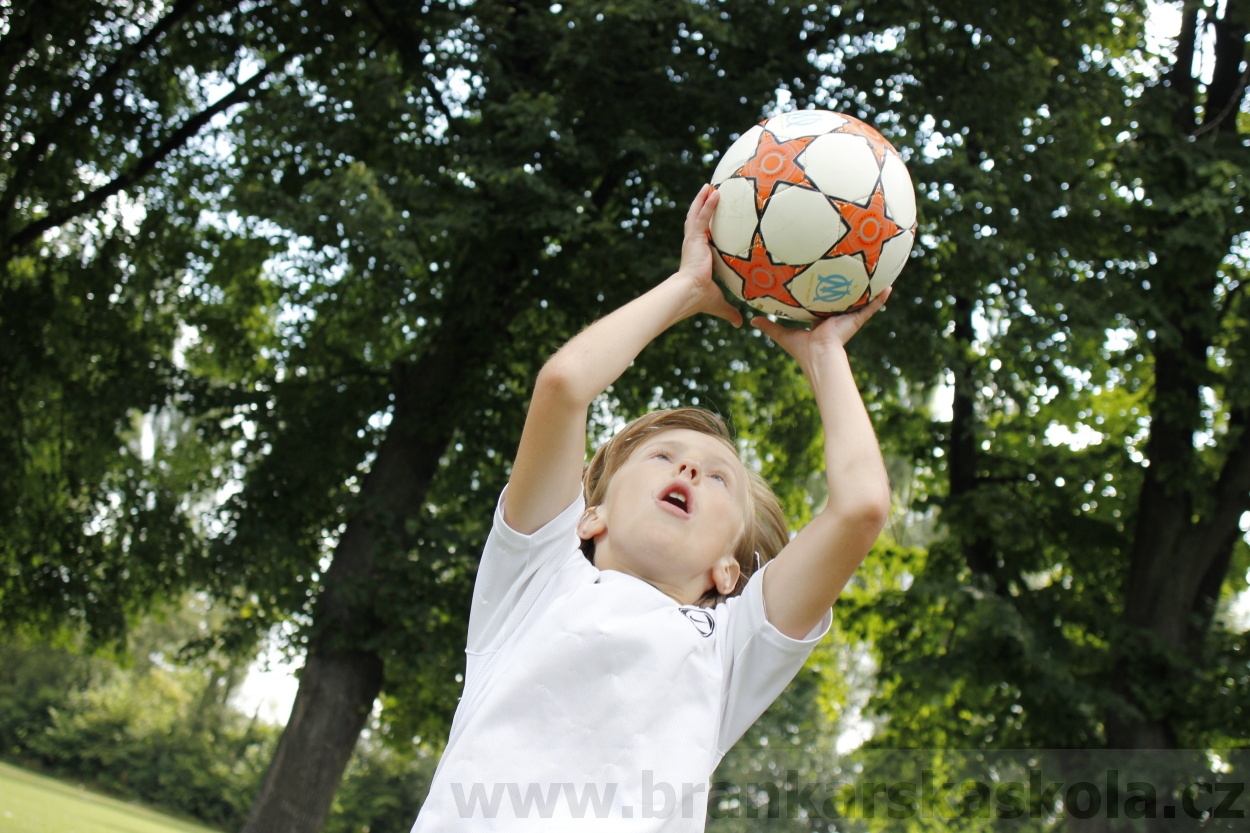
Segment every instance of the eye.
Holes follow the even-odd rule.
[[[652,459],[662,459],[666,461],[671,461],[670,454],[666,451],[661,450],[655,452],[651,455]]]
[[[712,473],[708,476],[712,479],[717,481],[723,485],[727,484],[727,478],[723,474],[717,473]]]

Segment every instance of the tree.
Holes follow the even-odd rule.
[[[793,14],[741,7],[656,10],[646,3],[564,12],[536,7],[430,5],[414,16],[406,5],[175,4],[21,4],[6,9],[4,220],[5,391],[14,411],[5,440],[13,521],[6,530],[4,614],[13,623],[87,619],[101,636],[115,636],[150,599],[198,584],[235,601],[242,623],[224,636],[239,645],[281,615],[313,613],[305,694],[325,668],[351,696],[345,708],[300,710],[311,718],[347,716],[326,769],[333,784],[381,682],[381,655],[389,658],[396,687],[410,682],[396,725],[442,733],[451,700],[472,558],[516,432],[525,390],[541,358],[583,321],[665,273],[649,228],[673,228],[722,127],[749,125],[779,75],[806,73]],[[625,413],[681,391],[719,389],[731,371],[728,355],[669,379],[670,362],[658,361],[617,392]],[[323,262],[308,256],[308,285],[283,286],[262,268],[281,238],[275,227],[335,245],[342,273],[314,275]],[[224,159],[195,144],[208,128],[264,90],[268,100]],[[248,485],[222,516],[228,532],[206,551],[195,514],[241,465]],[[674,336],[670,350],[724,346],[725,332],[703,325]],[[309,314],[276,340],[272,322],[280,304]],[[770,51],[753,50],[726,22],[769,39]],[[238,460],[225,452],[255,425],[258,432]],[[339,186],[378,202],[350,205],[329,191]],[[139,435],[155,426],[161,434],[150,458]],[[329,576],[319,575],[329,539],[336,553]],[[476,474],[469,490],[453,473],[471,465]],[[471,273],[494,277],[488,281],[448,280]]]
[[[921,255],[903,272],[888,311],[856,347],[880,360],[865,366],[883,440],[892,453],[915,462],[907,476],[920,499],[902,509],[925,525],[937,516],[939,533],[916,549],[882,546],[835,609],[841,636],[870,644],[881,665],[872,707],[882,727],[862,758],[900,749],[1178,749],[1167,765],[1195,766],[1184,750],[1246,745],[1247,637],[1231,628],[1222,613],[1250,564],[1244,533],[1250,493],[1246,400],[1245,107],[1245,11],[1237,4],[1184,3],[1179,37],[1163,55],[1149,52],[1141,6],[1068,4],[1004,8],[957,2],[890,7],[849,5],[840,10],[863,24],[827,51],[841,76],[795,102],[866,108],[911,150],[910,165],[921,195]],[[958,756],[935,752],[893,762],[954,772]],[[953,402],[948,416],[933,406],[933,396],[948,384]],[[1071,819],[1068,825],[1100,830],[1111,821]],[[1169,782],[1159,782],[1162,804],[1180,800]],[[1213,50],[1197,65],[1203,33],[1213,34]],[[989,770],[984,756],[963,761],[983,777]],[[1083,756],[1065,753],[1058,762],[1080,769]]]
[[[1192,657],[1208,655],[1212,622],[1239,543],[1246,561],[1239,521],[1250,508],[1250,389],[1246,386],[1250,330],[1247,325],[1244,251],[1229,250],[1250,229],[1240,203],[1246,189],[1245,168],[1250,159],[1240,114],[1245,97],[1246,38],[1250,12],[1244,3],[1229,3],[1222,11],[1195,3],[1185,5],[1174,60],[1150,98],[1162,105],[1141,135],[1139,152],[1125,160],[1153,202],[1140,224],[1157,258],[1145,275],[1136,328],[1153,357],[1151,429],[1143,452],[1151,464],[1142,477],[1123,593],[1122,619],[1129,632],[1117,660],[1117,691],[1128,707],[1107,717],[1107,740],[1112,746],[1169,748],[1180,742],[1208,741],[1214,727],[1192,722],[1174,695],[1156,704],[1154,694],[1191,683],[1216,667],[1194,667]],[[1212,80],[1203,86],[1191,66],[1204,29],[1215,32]]]
[[[1250,508],[1250,432],[1246,431],[1247,330],[1245,267],[1245,11],[1240,4],[1184,3],[1183,24],[1170,55],[1152,55],[1145,44],[1143,9],[1133,4],[1060,4],[987,10],[980,4],[936,3],[911,11],[909,23],[878,7],[869,16],[876,29],[897,25],[899,44],[875,66],[879,89],[900,88],[913,133],[913,174],[920,183],[925,254],[904,273],[889,321],[927,348],[889,358],[913,384],[930,387],[945,375],[954,389],[951,418],[929,412],[926,426],[900,422],[930,497],[916,509],[940,509],[944,534],[902,571],[879,565],[894,587],[842,609],[850,632],[873,637],[882,663],[876,707],[888,723],[875,742],[880,747],[1202,748],[1246,743],[1247,640],[1220,623],[1220,605],[1241,587],[1250,556],[1239,521]],[[1195,61],[1204,31],[1216,36],[1203,82]],[[1083,443],[1064,443],[1065,430],[1085,435]]]
[[[185,431],[179,448],[159,442],[151,460],[139,448],[136,414],[151,413],[184,398],[191,381],[175,357],[181,300],[192,261],[213,247],[196,223],[203,204],[192,189],[208,175],[196,158],[194,141],[214,118],[226,118],[264,87],[269,71],[248,63],[232,2],[23,2],[7,3],[1,13],[0,174],[0,393],[5,413],[0,420],[0,499],[6,507],[0,526],[0,620],[9,626],[87,621],[99,637],[117,637],[127,615],[156,595],[176,595],[204,565],[188,508],[188,492],[213,489],[205,447],[195,448],[196,431]],[[169,437],[186,425],[167,419]]]

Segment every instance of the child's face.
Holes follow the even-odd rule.
[[[717,582],[706,580],[710,570],[727,557],[733,565],[733,578],[737,577],[734,549],[745,528],[749,486],[745,467],[726,443],[716,437],[689,429],[667,429],[642,440],[612,477],[602,505],[595,510],[603,528],[602,537],[596,536],[596,563],[603,569],[619,569],[649,581],[667,592],[672,587],[688,588],[702,582],[695,599]]]

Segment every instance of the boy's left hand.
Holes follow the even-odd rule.
[[[882,307],[892,292],[892,288],[888,287],[857,311],[831,317],[809,329],[785,327],[762,316],[753,318],[751,324],[761,330],[793,357],[810,377],[810,372],[819,360],[820,355],[830,348],[842,348],[863,325],[872,316]]]

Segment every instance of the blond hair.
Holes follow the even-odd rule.
[[[597,450],[583,475],[583,489],[587,507],[594,507],[603,504],[610,481],[640,442],[662,431],[676,429],[687,429],[719,438],[738,456],[732,433],[717,414],[698,408],[680,408],[651,412],[631,422]],[[778,554],[789,538],[787,523],[779,502],[767,481],[755,471],[744,465],[748,484],[745,528],[735,547],[734,556],[740,568],[740,575],[731,596],[741,593],[751,575]],[[699,601],[700,606],[711,606],[725,598],[713,586]],[[593,562],[594,540],[582,539],[582,550]]]

